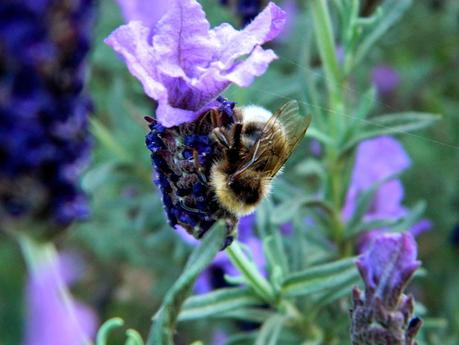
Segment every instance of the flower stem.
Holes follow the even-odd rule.
[[[337,57],[333,32],[330,16],[327,3],[327,0],[313,0],[311,3],[313,20],[315,21],[314,30],[319,51],[325,72],[327,88],[329,89],[330,103],[331,108],[335,109],[341,100],[340,84],[341,74]]]
[[[267,302],[275,302],[275,293],[272,287],[269,283],[260,273],[257,268],[255,264],[250,261],[243,252],[238,242],[234,241],[232,245],[227,248],[226,251],[231,261],[237,268],[239,270],[249,286],[251,286],[255,292]]]

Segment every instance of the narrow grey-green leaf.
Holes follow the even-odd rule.
[[[266,320],[273,315],[273,312],[267,309],[257,308],[252,308],[241,308],[225,312],[219,315],[217,315],[214,317],[232,319],[246,321],[250,321],[259,323],[263,323]]]
[[[401,223],[401,219],[382,219],[378,220],[374,220],[366,222],[362,222],[357,224],[354,226],[346,228],[345,235],[346,238],[350,238],[355,236],[363,232],[375,229],[381,228],[392,227],[397,225]]]
[[[210,229],[204,237],[199,246],[194,249],[186,265],[184,270],[165,297],[161,307],[154,319],[150,335],[147,342],[148,345],[173,345],[173,334],[175,330],[176,321],[183,303],[190,293],[195,281],[200,273],[209,265],[222,246],[225,233],[225,225],[220,221]]]
[[[252,291],[246,288],[224,288],[206,294],[189,297],[185,302],[179,317],[179,321],[186,320],[204,318],[209,317],[244,307],[259,305],[263,302],[254,295]]]
[[[404,13],[410,6],[412,2],[411,0],[386,0],[381,6],[379,12],[385,14],[377,17],[378,19],[370,32],[366,34],[363,40],[359,45],[355,56],[353,65],[357,66],[365,56],[378,39],[384,35],[384,33],[400,19]]]
[[[369,209],[377,191],[383,184],[397,177],[399,174],[393,174],[381,180],[376,182],[368,189],[360,193],[357,197],[356,206],[354,211],[346,226],[345,232],[350,233],[355,232],[355,228],[357,228],[362,221],[363,218]]]
[[[296,296],[303,296],[321,291],[332,290],[352,277],[358,274],[354,264],[355,258],[350,258],[320,265],[292,274],[283,282],[282,289],[283,295],[291,297]]]
[[[276,344],[281,331],[283,327],[284,316],[277,314],[275,314],[263,323],[256,340],[255,345],[274,345]]]
[[[437,114],[414,112],[406,112],[404,113],[397,113],[379,116],[366,120],[366,124],[363,129],[355,134],[344,146],[342,150],[342,154],[347,152],[360,142],[377,136],[393,134],[407,133],[425,128],[430,126],[441,118],[441,116]]]

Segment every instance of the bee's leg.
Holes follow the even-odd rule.
[[[210,117],[213,128],[223,127],[223,124],[222,117],[219,111],[215,109],[211,109],[209,112]]]
[[[243,127],[242,123],[235,123],[233,127],[233,134],[232,132],[233,141],[231,149],[239,151],[241,145],[241,141],[242,127]]]
[[[231,145],[230,142],[229,138],[227,136],[226,132],[221,128],[215,128],[212,133],[212,135],[218,145],[225,149],[229,149]]]
[[[237,228],[239,220],[238,217],[237,217],[233,215],[229,215],[225,220],[225,224],[226,232],[224,242],[222,247],[221,250],[225,249],[232,244],[233,241],[237,234]]]

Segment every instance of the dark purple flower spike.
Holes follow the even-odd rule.
[[[43,1],[17,0],[13,1],[2,1],[0,7],[0,221],[26,216],[35,219],[51,219],[60,225],[67,225],[73,220],[88,217],[88,208],[77,183],[78,176],[89,156],[87,117],[90,106],[88,99],[83,93],[84,61],[89,48],[89,34],[93,10],[93,0],[75,0],[65,1],[53,0]]]
[[[413,317],[414,303],[413,297],[405,295],[404,291],[409,281],[420,264],[416,259],[417,249],[415,241],[410,233],[403,234],[384,234],[375,239],[371,247],[360,256],[356,264],[365,285],[364,293],[355,287],[353,291],[353,309],[351,310],[352,324],[351,332],[353,345],[385,344],[398,345],[416,345],[414,338],[422,323],[419,318]]]

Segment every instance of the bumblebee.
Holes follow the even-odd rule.
[[[304,117],[299,115],[298,103],[294,101],[289,101],[273,114],[265,109],[258,106],[248,106],[234,111],[235,121],[230,127],[219,127],[214,129],[212,135],[215,141],[223,153],[222,158],[214,163],[211,169],[210,182],[219,204],[231,214],[239,217],[253,212],[257,205],[269,194],[273,180],[304,136],[311,120],[310,116]]]

